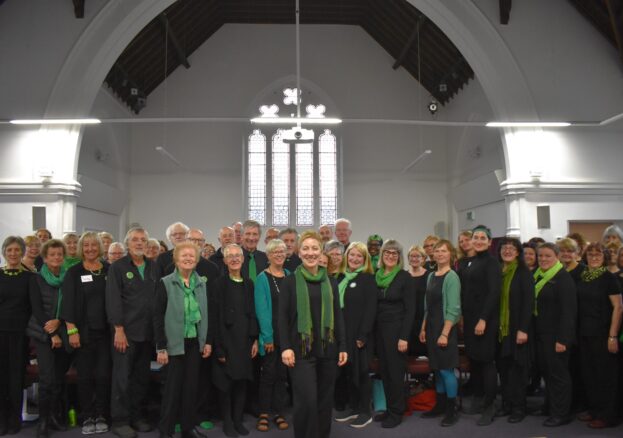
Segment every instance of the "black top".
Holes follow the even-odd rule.
[[[110,325],[114,326],[118,325],[124,327],[124,331],[128,339],[138,342],[151,341],[153,332],[152,321],[152,308],[155,296],[156,278],[155,266],[153,262],[145,258],[144,280],[140,275],[138,269],[134,264],[130,255],[126,255],[112,264],[109,269],[108,274],[106,292],[106,311]]]
[[[220,275],[224,275],[228,273],[227,268],[225,264],[224,263],[224,256],[222,252],[222,247],[217,249],[215,253],[207,259],[211,262],[216,265],[219,271]]]
[[[419,335],[424,317],[425,311],[425,301],[427,285],[428,271],[426,273],[418,277],[412,277],[413,287],[413,291],[415,295],[415,314],[414,321],[411,332],[411,337],[409,340],[409,350],[416,354],[425,354],[424,346],[419,342]]]
[[[25,270],[19,270],[0,268],[0,331],[20,332],[24,331],[31,313],[29,294],[29,283],[31,278],[34,274]]]
[[[61,309],[61,318],[66,321],[75,324],[79,330],[81,341],[88,342],[89,330],[103,330],[108,329],[105,300],[107,275],[110,264],[102,261],[102,269],[98,271],[88,271],[81,262],[73,266],[67,271],[62,288],[63,298]]]
[[[416,308],[416,300],[412,278],[408,272],[401,270],[397,274],[386,290],[377,287],[377,297],[378,301],[377,314],[377,321],[381,323],[396,322],[400,322],[401,326],[399,335],[401,340],[409,341],[414,320]]]
[[[344,323],[339,301],[339,293],[335,279],[330,278],[331,285],[333,292],[334,330],[335,342],[327,344],[327,348],[323,350],[320,331],[321,321],[321,287],[320,283],[307,282],[313,330],[313,336],[312,351],[307,355],[322,358],[337,358],[339,352],[347,352]],[[301,336],[298,332],[297,319],[297,308],[295,276],[291,275],[283,280],[279,306],[279,330],[281,338],[281,351],[292,349],[297,359],[302,357],[302,343]]]
[[[269,266],[269,262],[266,254],[262,251],[256,249],[253,253],[256,265],[256,275],[258,275],[263,271]],[[243,248],[244,261],[241,270],[241,276],[245,278],[249,278],[249,262],[251,253]]]
[[[373,338],[373,331],[377,308],[377,288],[373,274],[360,273],[352,280],[348,284],[344,293],[344,307],[342,310],[345,328],[345,335],[349,354],[352,354],[357,349],[356,342],[358,340],[366,343]],[[337,279],[338,285],[342,280],[345,275],[341,274]]]
[[[279,339],[278,320],[279,298],[281,291],[283,281],[285,277],[278,277],[274,276],[270,273],[268,271],[264,271],[265,276],[266,275],[269,286],[271,297],[272,320],[273,338],[273,342],[276,346],[280,344]]]
[[[433,260],[426,260],[424,264],[424,267],[427,271],[432,272],[433,272],[437,270],[437,265],[435,261]]]
[[[45,332],[44,326],[48,321],[59,318],[60,314],[60,303],[59,288],[55,287],[49,285],[40,274],[30,275],[29,293],[32,310],[32,315],[28,323],[27,332],[29,336],[42,342],[46,342],[50,339],[51,335]],[[63,334],[65,325],[61,324],[58,331],[52,334]]]
[[[156,261],[156,266],[157,280],[158,280],[174,272],[175,268],[175,264],[173,258],[173,249],[159,255]],[[210,282],[220,276],[221,272],[218,266],[208,259],[199,256],[199,260],[195,269],[199,276],[206,277],[206,281]]]
[[[529,344],[523,344],[519,345],[516,343],[517,331],[521,331],[528,334],[528,342],[532,342],[530,330],[535,301],[535,295],[533,275],[527,267],[519,265],[516,270],[510,284],[509,301],[509,325],[508,336],[503,338],[500,347],[500,354],[502,357],[511,356],[517,361],[526,365],[529,359]]]
[[[302,261],[299,256],[295,253],[293,253],[292,256],[287,257],[284,263],[284,269],[286,269],[291,272],[295,272],[294,271],[302,262]]]
[[[461,293],[461,301],[464,324],[464,337],[467,355],[472,359],[486,361],[494,360],[499,328],[499,311],[501,287],[501,266],[497,259],[486,250],[478,253],[464,269]],[[480,319],[486,322],[484,335],[475,335],[475,328]]]
[[[437,341],[441,334],[445,323],[445,318],[443,306],[443,284],[448,273],[447,272],[441,276],[436,276],[435,273],[430,274],[430,281],[428,281],[428,275],[426,275],[425,295],[427,308],[426,317],[426,336],[427,354],[431,369],[435,370],[452,369],[459,366],[458,336],[456,325],[453,325],[447,337],[447,346],[442,348],[437,345]]]
[[[618,280],[620,289],[623,295],[623,270],[619,270],[618,272],[614,274]]]
[[[536,323],[536,335],[542,337],[552,337],[554,341],[562,344],[568,347],[574,342],[576,330],[577,304],[577,298],[576,287],[570,274],[562,268],[548,283],[544,285],[537,298],[537,315],[535,319]]]
[[[581,282],[581,276],[582,272],[588,267],[584,264],[585,263],[579,262],[575,268],[570,271],[568,271],[570,275],[574,281],[576,285]]]
[[[458,261],[456,267],[456,273],[458,274],[461,281],[461,289],[463,290],[465,287],[464,282],[465,272],[468,267],[471,266],[471,262],[472,262],[475,256],[470,257],[466,256],[465,256]]]
[[[601,276],[594,280],[588,282],[580,280],[577,285],[579,336],[593,336],[608,337],[609,333],[613,307],[609,296],[616,296],[620,295],[620,288],[616,276],[607,270]]]

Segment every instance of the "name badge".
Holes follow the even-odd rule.
[[[82,275],[81,278],[82,283],[92,282],[93,280],[92,275],[88,274],[90,275]]]
[[[355,282],[351,283],[350,286],[351,288],[355,288],[357,285],[357,283]]]

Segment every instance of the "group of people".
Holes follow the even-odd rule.
[[[351,242],[351,222],[341,218],[333,225],[299,233],[293,228],[265,230],[265,251],[258,250],[262,227],[252,219],[219,229],[219,249],[207,243],[202,231],[177,222],[165,230],[172,250],[140,228],[129,229],[122,244],[107,233],[68,234],[58,241],[45,229],[24,238],[9,235],[1,245],[6,264],[0,271],[0,346],[5,353],[0,360],[0,434],[20,432],[24,372],[31,345],[36,353],[39,376],[37,437],[45,438],[53,430],[64,430],[63,386],[68,368],[76,368],[78,404],[83,434],[111,431],[121,438],[133,438],[152,429],[144,410],[154,358],[162,367],[158,373],[163,388],[158,428],[162,437],[172,436],[178,424],[183,438],[201,438],[203,407],[217,394],[224,433],[230,437],[249,434],[242,417],[249,399],[257,403],[257,431],[291,428],[284,412],[291,394],[292,421],[295,437],[329,437],[334,406],[338,413],[335,420],[360,429],[378,420],[385,429],[400,425],[406,406],[404,380],[409,355],[426,356],[434,376],[436,403],[424,418],[442,417],[441,426],[452,426],[459,420],[457,368],[462,344],[469,360],[470,390],[474,396],[464,413],[481,415],[476,422],[484,427],[503,415],[513,424],[525,419],[528,384],[545,382],[545,401],[538,413],[547,416],[544,426],[559,426],[570,422],[574,412],[593,429],[611,426],[619,421],[621,370],[619,359],[621,316],[621,273],[623,232],[616,226],[606,229],[603,242],[587,243],[577,234],[555,243],[533,240],[524,244],[513,238],[494,239],[485,225],[460,233],[457,245],[432,235],[406,252],[398,241],[373,234],[365,242]],[[372,417],[370,364],[376,356],[388,409]],[[502,403],[495,405],[499,377]]]

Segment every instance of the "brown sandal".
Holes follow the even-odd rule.
[[[260,414],[257,421],[256,428],[258,431],[262,432],[266,432],[268,431],[270,427],[268,414]]]
[[[276,415],[273,420],[274,422],[277,426],[279,430],[285,430],[289,428],[289,425],[283,416],[279,415]]]

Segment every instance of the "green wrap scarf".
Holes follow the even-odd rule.
[[[311,351],[314,340],[312,326],[313,326],[307,282],[317,283],[321,283],[321,335],[323,348],[325,348],[327,343],[333,343],[335,339],[334,336],[334,324],[333,293],[330,281],[325,268],[319,266],[317,275],[312,274],[301,265],[299,265],[294,272],[296,289],[297,313],[297,326],[302,342],[302,355],[305,356]]]
[[[55,317],[55,319],[58,319],[60,314],[62,299],[62,293],[61,286],[64,280],[67,270],[63,264],[60,269],[59,276],[54,275],[48,268],[44,263],[41,269],[40,274],[46,282],[50,286],[58,289],[58,296]]]
[[[78,257],[66,256],[63,263],[63,267],[67,270],[82,261],[81,258]]]
[[[606,267],[602,266],[601,267],[594,269],[586,268],[581,274],[581,278],[583,282],[590,282],[595,280],[602,276],[606,271]]]
[[[196,283],[194,271],[190,276],[189,281],[189,286],[187,287],[182,276],[178,274],[184,293],[184,338],[197,338],[197,329],[196,325],[201,321],[201,312],[194,293]]]
[[[510,289],[512,280],[516,272],[518,265],[517,259],[507,265],[502,272],[502,282],[500,306],[500,319],[499,334],[498,338],[501,343],[504,337],[508,336],[510,317]]]
[[[347,286],[349,282],[356,278],[359,273],[363,271],[364,267],[362,266],[352,272],[350,271],[344,271],[344,277],[338,285],[339,296],[340,302],[340,308],[344,308],[344,297]]]
[[[384,294],[386,290],[392,282],[397,274],[401,269],[397,264],[389,273],[385,274],[383,269],[379,268],[376,272],[375,276],[376,282],[378,287],[382,289]]]
[[[544,271],[539,267],[534,274],[534,278],[537,282],[535,285],[535,303],[534,316],[538,315],[537,308],[537,300],[540,293],[542,289],[563,267],[562,263],[559,261],[546,271]]]

